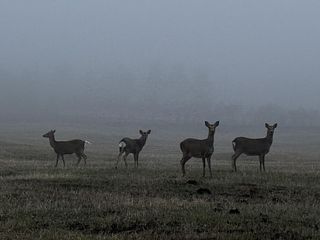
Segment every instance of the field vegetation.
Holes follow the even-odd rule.
[[[202,162],[198,159],[191,159],[186,165],[187,176],[182,178],[179,162],[181,155],[178,145],[179,141],[187,137],[205,138],[207,134],[205,126],[194,129],[168,126],[165,130],[157,130],[157,126],[146,126],[145,130],[151,128],[152,132],[144,149],[140,154],[139,169],[134,169],[132,156],[128,158],[129,166],[126,170],[122,161],[117,171],[114,166],[118,151],[117,144],[123,136],[138,137],[138,126],[127,127],[113,126],[71,127],[63,126],[57,130],[56,139],[84,138],[94,143],[86,147],[88,158],[86,167],[82,161],[79,166],[75,166],[77,160],[75,156],[66,156],[66,168],[59,162],[58,168],[54,168],[55,156],[47,140],[40,136],[49,130],[46,126],[29,126],[8,124],[0,129],[1,134],[0,147],[0,239],[247,239],[320,239],[320,174],[319,152],[320,141],[316,136],[317,129],[277,129],[274,138],[274,145],[266,159],[266,173],[260,173],[257,158],[241,156],[238,160],[238,173],[231,172],[231,140],[235,137],[241,135],[256,137],[265,135],[264,126],[257,128],[252,132],[248,129],[224,130],[223,125],[217,129],[215,151],[213,162],[213,178],[202,178]]]

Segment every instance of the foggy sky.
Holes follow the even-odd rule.
[[[64,107],[101,111],[105,108],[114,111],[127,105],[131,108],[139,108],[142,103],[148,102],[155,105],[155,109],[176,106],[194,107],[220,104],[238,104],[246,106],[255,106],[271,104],[293,109],[302,107],[319,110],[320,68],[320,2],[315,0],[303,1],[285,0],[261,1],[195,1],[147,1],[92,1],[84,0],[70,1],[60,0],[50,1],[38,0],[22,1],[2,0],[0,4],[0,107],[7,110],[8,114],[23,111],[50,109],[63,112]]]

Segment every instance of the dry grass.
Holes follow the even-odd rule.
[[[314,146],[307,141],[303,152],[297,155],[292,147],[296,144],[301,148],[301,144],[292,143],[285,145],[286,136],[282,136],[266,161],[267,172],[262,174],[258,173],[258,163],[256,159],[243,157],[238,160],[239,173],[230,172],[230,152],[228,152],[227,136],[221,138],[221,145],[217,144],[217,152],[215,156],[213,178],[201,178],[201,165],[199,160],[190,160],[187,164],[187,177],[182,179],[179,166],[180,155],[176,145],[176,139],[169,142],[156,138],[150,141],[141,155],[140,169],[133,169],[133,162],[130,158],[129,169],[125,169],[123,163],[118,170],[114,170],[117,136],[110,138],[93,131],[88,132],[88,136],[96,142],[86,150],[89,157],[87,166],[75,167],[76,158],[71,156],[66,158],[67,167],[63,170],[61,162],[57,169],[54,168],[54,155],[45,140],[33,138],[31,132],[19,136],[7,133],[6,139],[0,142],[0,239],[224,239],[320,239],[320,185],[318,156]],[[196,192],[201,188],[210,190],[211,194]],[[190,185],[187,180],[195,180]],[[27,145],[25,139],[31,139]]]

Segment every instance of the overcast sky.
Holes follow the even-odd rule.
[[[43,107],[55,98],[61,99],[59,105],[69,100],[66,95],[102,104],[124,94],[129,96],[130,102],[143,100],[144,93],[148,98],[165,96],[161,103],[173,104],[177,101],[186,99],[184,95],[190,95],[189,103],[195,98],[203,98],[214,104],[219,102],[252,105],[276,104],[284,107],[297,108],[302,107],[319,109],[320,95],[320,0],[297,1],[293,0],[245,1],[236,0],[206,1],[171,0],[165,1],[78,0],[74,1],[58,0],[1,0],[0,5],[0,82],[1,107],[5,107],[3,101],[10,99],[22,108],[25,104],[31,106],[39,104]],[[183,78],[189,83],[182,88]],[[14,101],[20,97],[19,104]]]

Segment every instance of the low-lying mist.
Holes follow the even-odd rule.
[[[222,91],[219,82],[211,78],[209,73],[202,69],[187,69],[180,67],[163,68],[153,67],[144,72],[131,72],[125,68],[118,68],[99,73],[93,71],[80,74],[65,68],[44,74],[36,72],[9,73],[1,70],[2,87],[0,96],[1,116],[2,121],[56,121],[85,122],[131,122],[142,121],[170,123],[184,123],[201,122],[205,119],[214,120],[218,119],[227,125],[259,125],[265,122],[279,122],[283,126],[306,126],[311,127],[320,125],[320,113],[315,109],[311,108],[290,106],[286,107],[280,104],[264,102],[260,99],[252,98],[252,103],[243,103],[243,98],[239,95],[239,102],[232,102],[228,100],[227,93]]]

